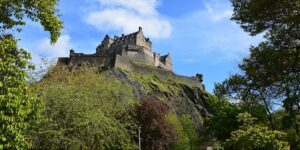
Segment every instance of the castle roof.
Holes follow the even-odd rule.
[[[127,39],[131,38],[136,37],[139,32],[139,31],[126,35],[122,34],[122,36],[120,37],[115,36],[115,39],[113,40],[118,40]]]
[[[166,55],[164,55],[160,57],[161,62],[162,61],[167,61],[165,60],[169,57],[170,59],[170,54],[169,53]]]
[[[121,37],[115,36],[114,37],[112,40],[115,41],[120,41],[124,39],[129,39],[137,37],[138,34],[141,33],[142,33],[142,27],[139,27],[139,30],[135,32],[131,33],[127,35],[122,34],[122,36]],[[149,38],[145,38],[145,41],[151,43],[152,45],[152,43]],[[107,35],[110,39],[111,39],[107,34],[105,37],[105,39]]]

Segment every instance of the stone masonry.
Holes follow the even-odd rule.
[[[175,74],[172,70],[172,63],[171,59],[170,54],[164,55],[162,56],[158,53],[152,52],[152,44],[149,38],[145,38],[141,26],[138,31],[127,35],[121,34],[123,35],[119,37],[115,35],[113,39],[107,35],[104,38],[101,43],[96,49],[96,53],[92,54],[75,53],[75,50],[70,50],[70,57],[61,57],[57,60],[59,64],[65,64],[71,67],[71,68],[78,67],[82,65],[86,65],[94,67],[120,68],[136,72],[143,74],[151,72],[155,72],[159,74],[163,78],[166,80],[170,77],[172,77],[177,80],[180,80],[185,83],[197,87],[194,89],[199,89],[204,90],[205,88],[202,82],[202,75],[198,74],[192,77],[183,76]]]
[[[152,44],[149,38],[145,38],[141,26],[138,31],[127,35],[121,34],[123,35],[119,37],[114,35],[114,39],[106,35],[100,45],[96,49],[96,53],[92,54],[75,53],[75,50],[70,50],[70,57],[62,57],[58,59],[58,63],[63,63],[73,67],[79,66],[85,64],[92,65],[98,67],[104,66],[105,67],[115,67],[122,66],[126,68],[126,64],[128,63],[141,64],[147,66],[151,66],[155,68],[164,70],[168,71],[172,71],[172,63],[171,58],[169,54],[161,56],[159,53],[152,52]],[[116,64],[124,62],[124,60],[129,62],[122,64]],[[118,61],[118,59],[122,59],[122,61]]]

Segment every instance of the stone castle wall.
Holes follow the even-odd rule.
[[[87,65],[87,64],[92,66],[101,67],[103,66],[112,67],[114,62],[114,58],[113,58],[109,56],[99,56],[93,55],[89,56],[83,55],[85,56],[71,56],[69,62],[68,62],[70,66],[78,66]]]
[[[160,78],[164,80],[168,80],[170,77],[176,80],[179,80],[186,84],[188,84],[199,88],[205,90],[201,82],[200,84],[199,79],[198,79],[194,77],[189,77],[185,76],[177,75],[171,71],[164,69],[162,69],[152,66],[141,65],[145,63],[138,64],[133,62],[129,59],[128,58],[117,55],[114,57],[108,56],[88,55],[74,54],[76,55],[71,55],[70,58],[66,57],[59,58],[58,63],[67,64],[70,66],[75,67],[85,65],[97,67],[107,67],[114,68],[112,67],[124,69],[142,74],[155,73],[157,73],[160,77]]]
[[[154,65],[154,60],[153,53],[152,53],[148,50],[143,47],[137,46],[128,45],[126,48],[127,49],[122,50],[122,54],[121,54],[122,56],[127,58],[134,62],[138,62],[151,65],[155,66]]]

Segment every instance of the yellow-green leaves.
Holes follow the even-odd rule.
[[[44,79],[39,82],[34,83],[31,87],[32,93],[36,94],[45,104],[46,108],[45,115],[47,121],[42,123],[31,135],[34,143],[33,148],[36,149],[124,149],[128,150],[137,148],[132,138],[136,135],[137,128],[133,119],[129,114],[132,108],[133,94],[131,87],[113,78],[113,74],[109,72],[98,74],[96,69],[79,69],[71,71],[65,66],[50,69]]]
[[[60,35],[60,32],[63,27],[63,23],[59,20],[58,16],[58,11],[57,6],[59,1],[57,0],[1,0],[0,3],[0,31],[7,31],[11,30],[15,28],[20,32],[21,30],[21,26],[23,26],[27,23],[23,20],[25,16],[31,20],[31,21],[38,22],[44,27],[44,30],[49,32],[51,37],[51,42],[52,44],[56,42]]]
[[[242,124],[238,130],[232,132],[231,134],[231,138],[226,140],[226,146],[230,148],[239,149],[251,150],[254,149],[262,149],[283,150],[288,150],[289,148],[288,143],[282,140],[286,137],[286,133],[279,131],[275,130],[271,130],[264,126],[256,124],[254,124],[254,120],[257,120],[248,113],[240,113],[237,117],[239,122],[243,123]]]
[[[19,32],[21,31],[21,26],[25,25],[24,16],[35,22],[39,22],[44,27],[45,31],[49,31],[51,36],[51,43],[56,42],[60,35],[60,32],[63,26],[57,15],[58,10],[56,8],[59,0],[1,0],[0,5],[0,79],[0,149],[28,149],[30,143],[25,138],[25,132],[28,127],[34,125],[40,116],[40,109],[41,104],[35,99],[28,95],[26,81],[25,79],[27,76],[26,70],[34,68],[29,64],[30,54],[24,50],[18,48],[17,41],[12,34],[7,33],[14,33],[15,29]]]
[[[25,51],[17,48],[17,42],[11,35],[8,35],[0,37],[0,59],[3,61],[0,61],[0,126],[0,149],[21,149],[28,148],[29,144],[25,139],[24,132],[30,124],[29,120],[32,121],[36,119],[36,115],[35,106],[35,99],[30,98],[27,93],[26,82],[25,77],[29,59],[30,55]]]

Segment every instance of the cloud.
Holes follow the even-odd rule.
[[[39,41],[38,46],[37,44],[36,50],[41,54],[46,55],[50,57],[60,57],[67,56],[69,51],[72,47],[71,41],[71,37],[68,35],[62,35],[54,45],[52,45],[50,44],[50,40],[49,38],[45,38]]]
[[[152,38],[168,38],[171,34],[172,31],[171,24],[157,12],[156,8],[158,4],[158,0],[102,0],[98,0],[101,6],[100,10],[94,11],[89,12],[86,19],[87,23],[95,27],[100,31],[108,32],[109,31],[116,31],[126,33],[137,31],[138,27],[142,26],[146,36],[150,36]]]
[[[220,2],[217,0],[209,0],[211,1],[206,1],[205,3],[205,7],[207,11],[208,16],[210,16],[211,20],[215,22],[217,22],[225,19],[229,19],[233,13],[232,8],[228,7],[229,6],[224,3]]]
[[[173,19],[172,22],[174,30],[173,31],[173,35],[170,41],[176,41],[175,47],[168,47],[174,50],[175,57],[182,63],[198,63],[203,62],[203,60],[218,64],[228,61],[232,62],[240,60],[241,56],[245,56],[248,52],[250,45],[254,45],[263,40],[261,36],[253,37],[250,36],[241,29],[238,24],[230,20],[232,12],[231,7],[229,2],[225,2],[221,0],[210,0],[205,2],[205,7],[200,10],[192,12],[181,18]]]
[[[123,7],[131,10],[141,14],[144,15],[156,15],[158,14],[155,8],[158,4],[158,1],[156,0],[99,0],[102,5],[102,6],[107,7]]]
[[[21,45],[26,49],[30,51],[32,55],[32,63],[41,65],[41,58],[45,57],[46,58],[53,59],[59,57],[65,57],[69,55],[69,50],[73,48],[75,48],[74,47],[71,42],[71,38],[69,35],[65,34],[59,38],[57,42],[53,45],[50,44],[50,39],[48,38],[43,38],[39,40],[37,40],[31,43],[30,44],[21,42]]]

